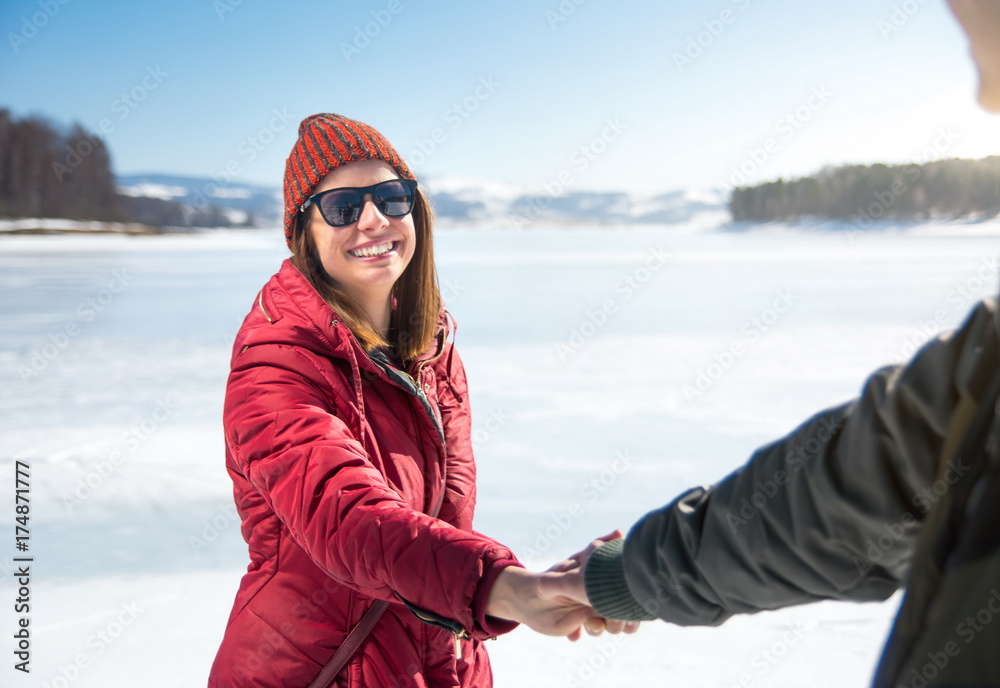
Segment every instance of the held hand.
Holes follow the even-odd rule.
[[[525,624],[537,632],[547,635],[565,636],[574,641],[581,637],[583,625],[594,626],[604,623],[589,606],[569,597],[556,595],[543,598],[539,593],[539,582],[546,574],[535,573],[518,567],[506,567],[498,576],[488,596],[486,611],[488,615]]]
[[[585,605],[590,605],[585,592],[583,572],[590,555],[596,548],[609,541],[622,538],[624,534],[620,529],[594,540],[585,549],[556,564],[549,569],[540,581],[539,592],[544,598],[552,598],[558,596],[565,596]],[[549,574],[565,574],[563,575],[547,575]]]
[[[582,605],[589,605],[584,582],[584,570],[590,555],[595,549],[606,542],[624,537],[624,533],[620,529],[591,542],[586,548],[552,567],[539,578],[538,585],[539,595],[544,599],[568,598]],[[639,622],[629,622],[603,618],[595,613],[583,624],[589,635],[599,635],[604,631],[616,634],[621,632],[633,633],[638,630]]]

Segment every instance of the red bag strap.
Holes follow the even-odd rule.
[[[309,684],[308,688],[331,688],[334,680],[370,633],[381,616],[388,607],[390,602],[383,600],[376,600],[359,622],[349,634],[342,645],[334,654],[314,680]],[[430,517],[437,518],[441,505],[440,502],[431,509]]]
[[[372,630],[378,620],[389,605],[389,601],[381,600],[376,600],[345,640],[314,680],[309,684],[309,688],[327,688],[332,685],[334,680]]]

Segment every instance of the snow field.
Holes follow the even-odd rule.
[[[907,358],[930,337],[961,322],[976,299],[997,292],[996,236],[982,228],[929,227],[864,235],[773,227],[753,232],[672,233],[669,229],[441,232],[436,243],[441,281],[459,327],[457,340],[470,380],[479,475],[478,529],[514,548],[531,567],[544,568],[615,528],[623,528],[691,486],[715,481],[743,463],[755,448],[786,433],[814,412],[853,397],[874,368]],[[231,340],[258,290],[286,254],[281,236],[257,231],[180,237],[0,237],[0,312],[7,324],[0,348],[0,476],[2,513],[13,513],[14,460],[31,465],[31,675],[2,667],[4,685],[49,687],[203,686],[247,558],[224,467],[220,417]],[[637,636],[586,638],[574,643],[521,629],[490,644],[498,686],[624,686],[677,683],[692,687],[862,685],[869,679],[898,600],[883,604],[822,604],[733,619],[717,629],[645,624]],[[11,658],[16,617],[9,603],[17,593],[12,540],[0,550],[0,633]],[[116,274],[130,277],[113,292],[108,285]]]

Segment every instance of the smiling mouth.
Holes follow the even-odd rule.
[[[385,242],[385,243],[349,251],[350,254],[359,258],[366,258],[375,257],[387,254],[397,249],[400,242],[396,241]]]

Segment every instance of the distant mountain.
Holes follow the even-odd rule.
[[[688,190],[680,190],[649,196],[634,195],[618,192],[578,191],[555,196],[531,191],[519,190],[495,183],[456,179],[431,178],[425,184],[433,201],[437,215],[445,219],[505,221],[516,227],[527,227],[537,221],[553,221],[562,223],[613,224],[680,224],[705,214],[725,215],[726,199],[714,192],[700,193]]]
[[[574,224],[676,224],[688,222],[700,216],[710,216],[722,222],[726,213],[726,199],[715,193],[699,193],[681,190],[655,195],[643,196],[614,192],[577,191],[555,196],[488,181],[442,177],[423,180],[422,185],[431,197],[436,215],[443,220],[527,228],[540,221]],[[197,208],[213,207],[221,209],[236,223],[244,221],[249,213],[255,226],[273,226],[281,223],[282,201],[281,188],[241,183],[220,184],[211,179],[158,174],[122,175],[116,179],[120,193],[134,197],[170,200]]]
[[[233,224],[239,224],[251,219],[254,226],[262,227],[280,224],[282,211],[281,188],[241,183],[219,183],[212,179],[151,173],[147,174],[121,175],[116,178],[119,193],[136,198],[149,198],[176,202],[195,210],[219,208]]]

